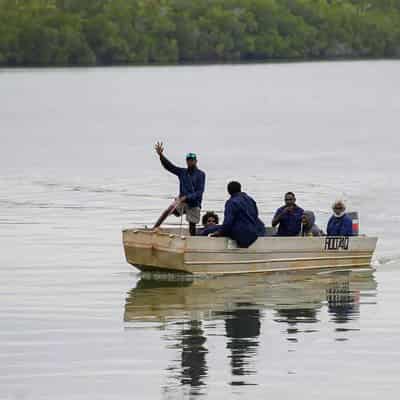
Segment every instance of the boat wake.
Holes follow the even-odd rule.
[[[400,263],[400,254],[395,254],[397,255],[391,255],[381,256],[374,260],[373,265],[378,266],[389,265],[393,264]]]

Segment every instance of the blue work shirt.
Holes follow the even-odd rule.
[[[293,209],[285,213],[281,218],[279,224],[277,235],[280,236],[298,236],[301,230],[301,221],[304,211],[303,209],[295,205]],[[276,212],[274,218],[278,215],[282,213],[286,206],[281,206]]]
[[[243,192],[239,192],[231,196],[231,198],[225,203],[224,221],[220,231],[223,235],[231,238],[236,241],[239,247],[249,247],[260,236],[265,236],[266,232],[264,224],[258,217],[258,211],[256,203],[250,196]]]
[[[173,164],[165,157],[161,154],[160,160],[165,169],[177,176],[179,180],[180,185],[179,190],[179,196],[186,196],[186,203],[190,208],[199,207],[201,208],[203,194],[205,189],[205,173],[197,168],[190,170],[188,168],[184,168],[178,167]]]
[[[220,230],[221,229],[221,225],[210,225],[212,226],[205,227],[199,231],[199,235],[204,236],[208,236],[208,235],[216,232]]]
[[[330,219],[327,226],[327,235],[330,236],[353,236],[352,219],[346,214],[345,214],[341,217],[337,217],[333,215]]]

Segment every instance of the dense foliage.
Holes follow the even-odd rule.
[[[195,62],[342,57],[400,57],[400,0],[0,0],[0,65],[93,65]]]

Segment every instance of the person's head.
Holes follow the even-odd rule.
[[[287,192],[284,197],[285,206],[290,207],[294,206],[296,202],[296,198],[294,193],[292,192]]]
[[[203,226],[209,226],[218,225],[219,221],[219,218],[217,214],[212,211],[209,211],[204,214],[202,218],[202,222]]]
[[[192,152],[188,153],[187,152],[186,159],[188,169],[192,169],[196,167],[197,165],[197,155],[194,153],[190,153]]]
[[[311,211],[304,211],[302,218],[302,223],[306,229],[310,229],[315,223],[315,216],[313,212]]]
[[[333,212],[336,217],[342,217],[345,213],[346,208],[345,203],[341,200],[337,200],[333,203],[332,208]]]
[[[233,195],[241,192],[241,185],[239,182],[235,181],[232,181],[228,183],[227,188],[228,193],[232,196]]]

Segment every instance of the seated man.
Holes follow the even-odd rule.
[[[333,210],[333,214],[330,219],[327,226],[327,236],[352,236],[353,234],[352,224],[352,220],[345,212],[345,205],[343,201],[339,200],[334,203],[332,207]]]
[[[301,220],[304,210],[296,205],[296,198],[294,192],[287,192],[284,197],[285,205],[279,208],[276,212],[272,221],[272,226],[275,227],[279,224],[277,235],[280,236],[299,236],[301,229]]]
[[[313,212],[311,211],[304,211],[302,218],[302,227],[301,231],[300,236],[323,236],[323,232],[322,231],[315,223],[315,216]]]
[[[224,222],[218,231],[210,236],[226,236],[236,241],[239,247],[246,248],[256,241],[259,236],[265,236],[265,226],[258,216],[258,211],[256,203],[252,198],[245,193],[241,191],[241,183],[233,181],[228,184],[227,189],[231,197],[227,201],[225,205]]]
[[[203,229],[199,231],[201,232],[199,234],[203,236],[208,236],[208,235],[217,231],[221,228],[218,224],[219,222],[219,218],[217,214],[211,211],[207,211],[203,216],[202,219]]]

